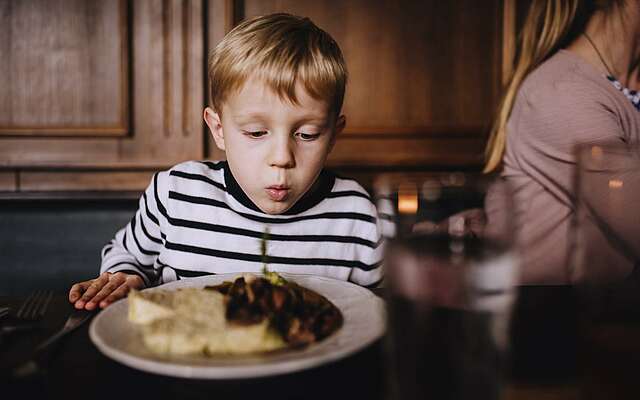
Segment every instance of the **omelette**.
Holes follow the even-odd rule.
[[[209,356],[229,354],[243,354],[268,352],[284,348],[305,346],[323,339],[337,330],[342,324],[342,315],[335,305],[318,293],[286,280],[273,272],[263,278],[249,273],[238,277],[232,282],[225,282],[219,285],[202,288],[185,288],[174,290],[131,291],[129,295],[128,320],[139,327],[144,345],[152,352],[159,355],[202,355]]]

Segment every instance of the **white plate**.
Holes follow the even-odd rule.
[[[340,309],[344,318],[343,326],[331,336],[320,342],[301,349],[283,351],[278,353],[247,356],[231,356],[209,357],[201,356],[179,357],[164,357],[153,354],[145,348],[137,327],[127,321],[128,302],[125,298],[113,304],[97,315],[92,321],[89,332],[91,340],[103,354],[130,367],[153,373],[185,378],[210,379],[232,379],[269,376],[302,370],[340,359],[365,347],[383,335],[385,328],[384,302],[367,289],[351,283],[318,276],[281,273],[285,278],[324,295]],[[147,290],[167,289],[172,290],[185,287],[203,287],[233,280],[239,273],[214,275],[177,281]]]

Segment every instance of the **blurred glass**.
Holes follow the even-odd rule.
[[[389,242],[385,260],[388,294],[388,353],[391,399],[499,399],[505,374],[510,314],[515,297],[518,268],[517,258],[513,248],[513,230],[511,224],[512,197],[506,183],[460,173],[449,173],[420,178],[401,176],[381,176],[374,186],[383,232],[393,239]],[[501,209],[500,213],[484,212],[485,196],[496,196],[490,204]]]
[[[576,196],[574,227],[574,258],[572,276],[574,281],[581,282],[605,283],[619,281],[630,275],[636,261],[640,259],[640,148],[628,146],[622,143],[605,143],[601,144],[578,146],[577,151]]]
[[[573,235],[572,248],[571,276],[576,284],[580,307],[580,335],[579,364],[581,368],[581,392],[584,399],[614,398],[619,399],[638,399],[640,384],[636,376],[637,367],[640,363],[640,275],[637,268],[640,255],[640,148],[618,142],[584,145],[577,148],[575,212],[572,230]]]

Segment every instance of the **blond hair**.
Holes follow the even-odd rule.
[[[590,16],[598,9],[608,9],[615,3],[621,3],[623,0],[534,0],[531,4],[522,30],[519,39],[519,54],[502,99],[491,132],[485,154],[486,160],[484,172],[491,172],[499,168],[501,164],[506,145],[506,126],[519,89],[525,78],[536,68],[561,48],[566,46],[582,33]]]
[[[245,21],[230,31],[214,49],[209,59],[210,103],[216,112],[222,112],[222,106],[229,95],[241,89],[246,80],[252,77],[259,77],[279,96],[296,104],[298,103],[295,92],[297,83],[300,83],[310,96],[317,100],[323,100],[328,103],[332,112],[338,115],[342,107],[347,77],[346,65],[340,48],[330,35],[318,27],[310,19],[282,13],[258,17]]]

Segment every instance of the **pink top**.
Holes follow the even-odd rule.
[[[502,175],[514,184],[516,191],[515,200],[518,225],[518,238],[524,249],[522,282],[532,284],[565,283],[569,281],[568,256],[569,228],[573,212],[573,185],[575,161],[574,148],[576,144],[618,139],[627,143],[637,145],[640,138],[640,114],[628,99],[591,65],[570,51],[561,50],[529,75],[522,84],[507,124],[507,142]],[[631,270],[633,262],[619,255],[611,254],[611,263],[620,269]],[[640,213],[640,210],[628,210],[629,213]]]

